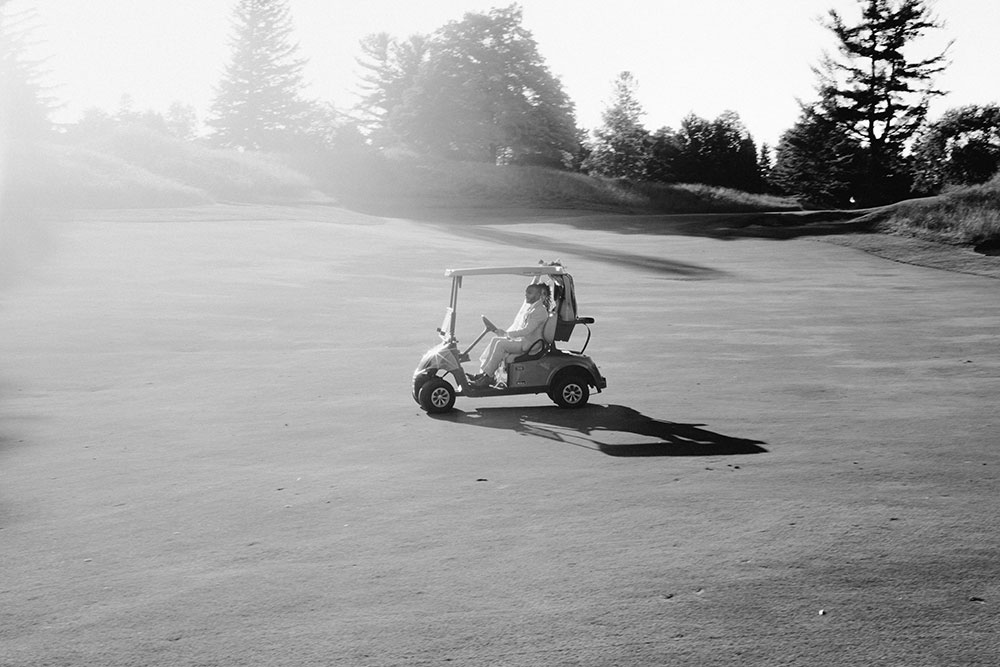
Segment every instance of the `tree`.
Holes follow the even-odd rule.
[[[840,61],[827,55],[814,71],[819,77],[819,95],[822,103],[816,108],[864,148],[864,178],[857,194],[862,204],[870,205],[893,200],[903,191],[904,172],[903,147],[925,120],[930,99],[943,93],[933,87],[933,77],[945,69],[947,48],[940,54],[924,58],[908,58],[906,48],[927,31],[942,27],[931,14],[924,0],[858,0],[862,10],[861,22],[849,26],[837,11],[831,10],[825,25],[837,36]]]
[[[17,145],[33,142],[46,135],[51,129],[50,114],[52,102],[46,94],[41,81],[41,63],[28,57],[28,38],[34,28],[34,13],[26,9],[19,10],[11,0],[0,0],[0,133],[4,133],[9,141]]]
[[[614,81],[611,101],[602,113],[602,126],[594,131],[595,140],[591,148],[591,152],[583,168],[589,172],[611,177],[621,177],[638,180],[646,178],[646,169],[650,159],[651,140],[641,121],[644,112],[636,94],[637,82],[630,72],[622,71]]]
[[[757,160],[757,169],[760,180],[765,186],[770,183],[771,177],[771,172],[773,167],[772,156],[772,147],[766,142],[761,145]]]
[[[680,135],[671,128],[663,127],[652,133],[649,151],[649,160],[646,167],[646,179],[656,182],[670,183],[678,181],[676,168],[678,159],[683,149],[683,144]]]
[[[573,106],[557,79],[548,71],[531,33],[521,26],[522,12],[516,4],[506,8],[490,10],[487,14],[467,13],[461,21],[451,22],[436,32],[429,42],[426,58],[400,103],[388,111],[388,128],[393,134],[424,150],[449,157],[494,163],[539,163],[562,165],[575,152],[576,142]]]
[[[218,87],[207,124],[214,129],[213,139],[218,145],[251,149],[284,150],[302,129],[309,106],[302,98],[304,60],[298,57],[298,44],[290,41],[293,27],[286,0],[239,0],[233,14],[232,56]]]
[[[360,67],[367,71],[362,75],[361,88],[361,98],[357,106],[361,116],[360,124],[367,132],[373,144],[382,148],[398,140],[389,133],[389,114],[403,105],[405,92],[414,85],[418,74],[428,55],[428,38],[422,35],[414,35],[403,41],[398,41],[383,32],[369,35],[362,39],[360,43],[362,54],[356,61]]]
[[[849,135],[816,105],[803,105],[799,120],[781,136],[775,154],[775,161],[769,175],[769,184],[780,193],[796,197],[809,205],[825,208],[846,208],[852,206],[859,176],[859,167],[863,151],[859,141]]]
[[[763,186],[758,167],[756,145],[736,112],[726,111],[710,122],[691,113],[683,119],[678,133],[679,151],[674,161],[676,179],[687,182],[726,187],[752,192],[762,191]]]
[[[912,150],[916,190],[923,192],[935,193],[946,185],[959,184],[975,184],[987,181],[1000,169],[1000,105],[991,104],[983,106],[970,105],[948,110],[939,120],[928,125],[917,138]]]
[[[52,129],[49,117],[52,105],[41,82],[40,63],[28,56],[28,41],[34,28],[35,15],[29,10],[17,8],[15,2],[0,0],[0,216],[5,215],[12,201],[32,199],[29,191],[35,186],[32,166],[41,160],[37,145],[45,139]],[[7,239],[0,238],[0,250]],[[0,228],[1,238],[4,230]]]
[[[193,140],[196,136],[198,124],[197,113],[193,106],[174,101],[169,107],[166,113],[164,120],[167,131],[172,135],[182,140],[187,141]]]

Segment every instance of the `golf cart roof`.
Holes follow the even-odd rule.
[[[445,274],[446,277],[466,276],[475,275],[509,275],[532,276],[555,275],[563,275],[567,273],[562,265],[534,265],[528,266],[485,267],[471,268],[446,269]]]

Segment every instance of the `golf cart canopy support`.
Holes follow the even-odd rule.
[[[458,277],[470,275],[518,275],[532,277],[536,276],[555,275],[562,275],[567,273],[565,269],[560,265],[534,265],[528,266],[488,267],[449,269],[445,270],[445,277]]]

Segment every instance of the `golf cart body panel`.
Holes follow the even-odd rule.
[[[600,392],[608,385],[594,361],[584,353],[591,336],[590,326],[595,319],[576,316],[576,303],[572,277],[560,263],[533,265],[447,269],[444,276],[452,278],[451,295],[441,326],[437,329],[442,341],[423,355],[413,375],[412,395],[427,412],[443,412],[451,409],[456,397],[463,396],[471,398],[493,396],[546,393],[561,407],[579,407],[586,403],[590,386]],[[461,364],[470,362],[470,351],[495,328],[484,315],[484,330],[464,351],[459,348],[455,330],[458,297],[464,277],[511,275],[536,279],[547,278],[552,282],[554,307],[545,328],[546,334],[525,353],[509,357],[504,365],[506,372],[506,384],[481,386],[471,382]],[[577,351],[560,350],[555,345],[555,341],[567,341],[577,325],[587,327],[587,339],[582,349]]]

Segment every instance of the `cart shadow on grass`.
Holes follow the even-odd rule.
[[[432,417],[439,420],[491,428],[509,430],[520,435],[547,439],[602,452],[606,455],[620,457],[745,455],[767,452],[762,441],[734,437],[703,429],[704,424],[684,424],[654,419],[626,406],[592,404],[576,410],[565,410],[555,406],[508,408],[482,408],[468,412],[457,410]]]

